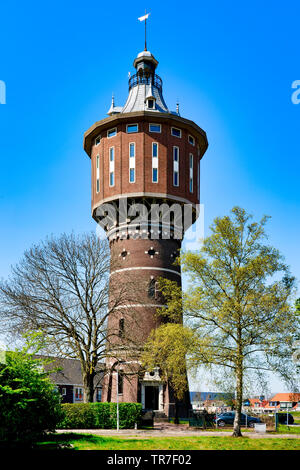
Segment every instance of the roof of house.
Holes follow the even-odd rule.
[[[268,402],[267,400],[261,400],[258,398],[250,398],[248,401],[250,402],[250,406],[253,406],[257,404],[261,407],[267,406]]]
[[[52,357],[46,356],[38,355],[35,357],[39,358],[52,360],[44,366],[45,371],[49,371],[55,369],[62,369],[53,372],[49,375],[51,380],[58,385],[76,385],[83,386],[83,381],[82,377],[80,361],[77,359],[73,359],[58,357]],[[102,383],[104,373],[102,372],[103,368],[103,364],[100,363],[97,368],[98,372],[94,380],[94,386],[100,386]]]
[[[273,396],[269,401],[271,402],[275,401],[292,402],[296,402],[300,401],[300,393],[288,392],[286,393],[278,393]]]

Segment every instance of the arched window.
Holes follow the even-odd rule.
[[[156,283],[155,279],[151,279],[149,283],[148,290],[148,296],[151,298],[155,298],[155,283]]]
[[[119,319],[119,337],[122,338],[124,337],[124,329],[125,323],[124,318],[120,318],[122,319]]]
[[[159,293],[158,283],[155,279],[151,279],[149,283],[148,290],[148,296],[156,300],[158,299]]]

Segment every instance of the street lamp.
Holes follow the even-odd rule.
[[[118,370],[117,368],[116,377],[116,381],[117,397],[117,431],[119,431],[119,375]]]
[[[119,370],[117,367],[116,372],[116,388],[117,396],[116,400],[117,406],[117,431],[119,431]],[[126,361],[120,361],[119,360],[118,365],[125,362]]]

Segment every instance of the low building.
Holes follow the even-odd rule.
[[[295,411],[300,409],[300,393],[286,392],[288,393],[278,393],[272,397],[272,398],[269,402],[269,406],[271,406],[275,407],[281,411]]]
[[[250,412],[259,413],[263,413],[265,410],[266,405],[267,407],[268,401],[269,400],[258,398],[250,398],[243,403],[243,410],[247,412],[252,411]]]
[[[268,400],[256,398],[252,398],[246,401],[248,403],[244,403],[244,407],[250,409],[254,412],[260,413],[267,412],[271,413],[281,411],[300,411],[300,393],[286,392],[288,393],[278,393]]]
[[[230,411],[232,408],[231,404],[233,397],[233,395],[229,393],[215,392],[190,392],[190,397],[191,403],[193,410],[206,410],[209,412],[221,412]]]
[[[50,373],[50,379],[55,385],[61,396],[61,403],[79,403],[84,401],[84,389],[80,361],[76,359],[72,359],[57,357],[53,357],[37,356],[38,358],[49,359],[49,361],[44,367],[45,371],[54,371]],[[100,402],[102,397],[102,386],[103,378],[102,365],[100,364],[98,368],[98,372],[94,380],[94,387],[95,391],[94,396],[94,401]]]

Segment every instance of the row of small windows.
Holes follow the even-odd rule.
[[[133,142],[129,144],[129,183],[135,183],[136,171],[136,144]],[[152,142],[152,183],[158,183],[159,156],[158,147],[158,143]],[[179,185],[179,175],[180,151],[179,147],[175,146],[173,148],[173,186],[178,187]],[[114,186],[115,182],[115,148],[110,146],[109,151],[109,186]],[[189,191],[193,194],[193,184],[194,162],[194,156],[190,152],[189,157]],[[100,156],[96,155],[96,192],[100,192]]]
[[[149,132],[157,133],[161,133],[161,124],[157,124],[151,123],[149,125]],[[126,127],[126,132],[129,133],[137,133],[139,128],[137,124],[128,124]],[[171,135],[180,138],[182,137],[182,134],[181,129],[175,128],[176,127],[171,127]],[[117,127],[110,129],[107,132],[107,137],[110,138],[116,136],[117,132]],[[195,139],[193,136],[189,135],[188,137],[188,141],[191,145],[195,146]],[[95,140],[95,146],[99,145],[101,140],[101,136],[98,136]]]

